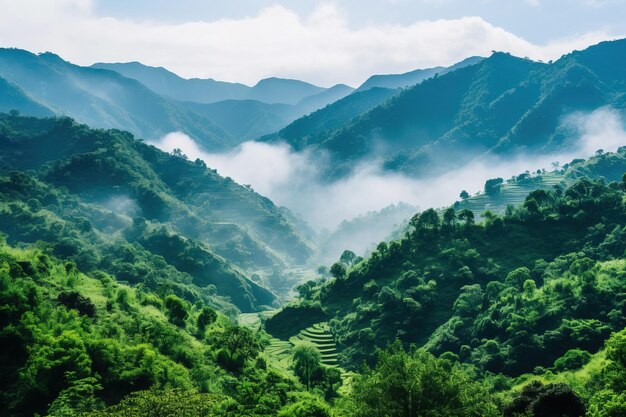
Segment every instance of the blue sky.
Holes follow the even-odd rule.
[[[185,77],[211,78],[255,84],[259,79],[271,76],[301,79],[325,86],[341,82],[357,86],[371,74],[404,72],[419,68],[451,64],[472,55],[489,55],[494,49],[540,60],[554,59],[574,49],[581,49],[603,40],[623,37],[626,33],[626,0],[374,0],[286,0],[272,1],[250,0],[0,0],[0,46],[25,48],[34,52],[52,51],[77,64],[88,65],[97,62],[140,61],[148,65],[163,66]]]
[[[342,0],[335,2],[346,14],[351,27],[356,28],[373,24],[409,24],[417,20],[452,19],[467,16],[479,16],[491,23],[504,28],[533,42],[543,43],[555,38],[565,37],[604,28],[622,31],[626,23],[626,1],[622,0],[441,0],[381,0],[377,1],[351,0]],[[239,0],[223,1],[189,0],[182,1],[160,0],[100,0],[95,4],[98,14],[137,19],[151,19],[169,22],[183,22],[191,20],[214,20],[222,18],[240,18],[254,15],[264,8],[274,4],[279,4],[305,15],[310,13],[322,2],[313,0],[268,1],[264,0]]]

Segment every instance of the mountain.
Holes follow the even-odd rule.
[[[384,158],[384,167],[389,170],[398,171],[417,177],[435,174],[461,166],[473,158],[491,153],[507,156],[519,154],[539,154],[571,148],[576,137],[571,127],[563,122],[565,117],[576,112],[588,112],[607,106],[623,112],[626,92],[622,58],[626,50],[626,39],[604,43],[565,56],[553,63],[546,64],[519,58],[503,53],[497,53],[475,65],[468,66],[425,81],[401,92],[387,101],[353,119],[320,134],[307,136],[306,130],[292,134],[285,134],[289,127],[277,135],[298,149],[305,146],[328,151],[334,158],[332,175],[338,176],[348,172],[356,161],[368,157]],[[290,125],[305,124],[302,119]]]
[[[92,130],[67,118],[47,119],[2,115],[0,119],[0,147],[1,172],[6,176],[5,207],[16,207],[2,211],[1,232],[6,233],[10,242],[31,242],[42,240],[51,244],[56,255],[73,259],[86,272],[98,265],[123,281],[159,283],[158,275],[151,278],[148,271],[157,260],[177,273],[163,272],[181,276],[181,284],[193,284],[197,291],[229,298],[234,305],[245,312],[275,302],[275,295],[266,289],[272,283],[260,274],[253,283],[248,276],[264,268],[279,269],[303,263],[312,253],[313,246],[284,213],[285,209],[276,207],[271,201],[219,175],[200,161],[192,162],[182,157],[164,153],[135,139],[128,132]],[[131,251],[124,256],[125,247]]]
[[[344,85],[338,85],[328,89],[316,86],[302,81],[272,77],[260,80],[256,85],[250,87],[243,84],[218,81],[211,79],[185,79],[161,67],[152,67],[136,62],[127,63],[96,63],[90,67],[115,71],[126,77],[137,80],[159,94],[181,101],[203,103],[213,103],[228,100],[255,100],[270,104],[288,104],[295,105],[307,97],[323,93],[328,91],[330,96],[338,97],[341,92],[349,93],[352,89]],[[321,102],[328,104],[328,99],[322,99]]]
[[[301,81],[277,78],[270,78],[262,80],[252,87],[241,84],[223,82],[210,79],[185,79],[161,67],[150,67],[137,62],[127,63],[96,63],[90,68],[114,71],[124,76],[138,81],[159,94],[179,101],[180,105],[212,121],[233,137],[236,144],[278,131],[296,119],[345,97],[353,91],[351,87],[339,84],[327,89],[315,86]]]
[[[298,110],[299,117],[310,113],[314,111],[325,107],[351,94],[354,90],[353,88],[344,84],[337,84],[319,93],[308,96],[303,98],[295,105]]]
[[[373,88],[367,91],[355,92],[306,116],[297,119],[276,133],[260,138],[261,141],[285,141],[298,150],[302,149],[309,145],[314,145],[333,131],[361,114],[370,110],[396,94],[396,90],[377,88]]]
[[[128,78],[135,79],[157,93],[181,101],[189,101],[201,103],[207,103],[235,99],[246,99],[250,88],[243,84],[218,81],[211,79],[200,79],[196,78],[185,79],[162,67],[154,67],[145,65],[135,61],[126,63],[93,63],[92,68],[109,70],[114,71]]]
[[[570,349],[580,349],[593,353],[599,350],[612,332],[622,330],[626,321],[626,313],[623,308],[623,292],[626,288],[626,206],[626,146],[615,153],[605,153],[585,161],[573,161],[562,174],[566,187],[539,188],[527,194],[521,205],[508,207],[503,214],[485,213],[481,223],[475,222],[476,215],[467,207],[450,207],[440,212],[430,209],[414,215],[403,237],[390,242],[381,242],[369,258],[362,260],[346,252],[330,270],[334,278],[309,283],[300,290],[300,299],[286,307],[266,322],[266,330],[278,337],[289,338],[311,324],[311,320],[328,321],[336,338],[340,365],[357,368],[363,361],[375,363],[375,349],[398,340],[405,346],[413,344],[441,356],[451,356],[480,370],[516,377],[524,373],[541,372],[536,366],[549,368]]]
[[[400,74],[372,75],[362,85],[358,87],[356,91],[364,91],[375,87],[395,89],[409,87],[417,84],[429,78],[447,73],[467,66],[476,64],[483,60],[483,57],[474,56],[465,59],[449,67],[442,67],[440,66],[431,68],[414,70],[406,73]]]
[[[181,102],[183,106],[203,116],[215,121],[231,135],[239,141],[251,140],[275,132],[284,127],[294,120],[317,109],[322,108],[352,93],[352,88],[344,85],[337,85],[322,92],[304,98],[294,105],[286,104],[270,104],[255,100],[226,100],[214,103],[205,104],[192,102]]]
[[[255,100],[226,100],[207,104],[191,102],[182,102],[181,104],[193,112],[216,121],[221,127],[240,142],[253,139],[277,131],[301,115],[295,106],[287,104],[270,104]]]
[[[319,94],[325,91],[325,89],[299,80],[284,79],[272,77],[261,80],[255,85],[251,89],[248,94],[248,98],[271,104],[275,103],[296,104],[301,100],[309,96]]]
[[[20,112],[37,116],[49,116],[53,115],[53,111],[46,107],[27,95],[22,89],[0,77],[0,112],[4,112],[6,113],[12,110],[16,110]]]
[[[35,54],[20,49],[0,49],[0,77],[18,87],[32,100],[49,109],[57,115],[66,115],[95,127],[124,129],[145,138],[155,139],[173,131],[182,131],[194,138],[205,148],[211,150],[221,150],[234,146],[233,139],[223,130],[210,120],[188,110],[173,100],[162,97],[138,82],[111,71],[76,66],[51,53]],[[20,107],[19,100],[10,106]],[[32,115],[41,115],[41,109]]]

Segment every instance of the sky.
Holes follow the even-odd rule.
[[[343,82],[357,87],[371,74],[407,72],[413,69],[452,64],[472,55],[488,56],[494,49],[545,61],[608,39],[626,36],[626,0],[342,0],[328,1],[306,0],[132,0],[0,0],[0,46],[24,48],[36,52],[51,51],[79,65],[89,65],[96,62],[115,62],[138,61],[154,66],[162,66],[187,78],[196,77],[254,84],[260,79],[272,76],[301,79],[324,87]]]

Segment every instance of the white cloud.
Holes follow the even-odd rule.
[[[462,188],[475,193],[483,188],[486,179],[498,177],[508,178],[526,170],[549,169],[554,161],[565,163],[577,158],[586,158],[593,155],[596,150],[615,151],[618,147],[626,145],[626,136],[623,119],[617,111],[605,108],[587,114],[577,113],[565,118],[562,124],[570,138],[562,153],[539,156],[521,155],[515,158],[500,159],[495,157],[480,158],[456,170],[451,170],[444,175],[423,179],[410,178],[402,174],[383,172],[380,161],[373,159],[362,162],[346,177],[331,183],[325,181],[319,177],[328,158],[308,152],[295,152],[285,144],[274,145],[255,142],[246,142],[233,151],[221,154],[206,154],[187,136],[181,133],[171,133],[153,144],[168,152],[179,147],[190,159],[200,158],[222,175],[231,177],[240,184],[250,184],[257,192],[270,198],[277,204],[285,206],[300,214],[314,227],[332,229],[343,220],[350,219],[370,211],[379,210],[391,204],[405,202],[422,208],[446,206],[455,202]]]
[[[127,20],[94,15],[91,0],[0,0],[0,42],[5,46],[14,46],[36,51],[51,50],[76,63],[84,65],[99,61],[123,61],[138,60],[150,65],[164,66],[186,77],[212,77],[217,79],[253,83],[262,77],[275,76],[300,78],[326,86],[341,81],[356,85],[373,73],[388,73],[408,71],[416,68],[450,64],[471,55],[489,55],[491,50],[505,50],[517,55],[547,60],[611,37],[606,31],[586,33],[572,38],[556,40],[545,45],[533,44],[478,17],[443,20],[421,20],[409,25],[373,25],[352,29],[334,3],[326,3],[319,6],[307,17],[279,5],[271,6],[250,17],[174,24]]]

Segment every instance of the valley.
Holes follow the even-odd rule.
[[[626,398],[626,106],[626,39],[603,42],[546,63],[502,52],[397,74],[372,75],[356,88],[339,83],[327,88],[291,78],[267,77],[250,86],[207,78],[184,78],[164,68],[135,62],[76,65],[51,52],[35,53],[15,48],[0,48],[0,409],[8,416],[165,416],[394,417],[399,416],[614,417],[623,415]]]

